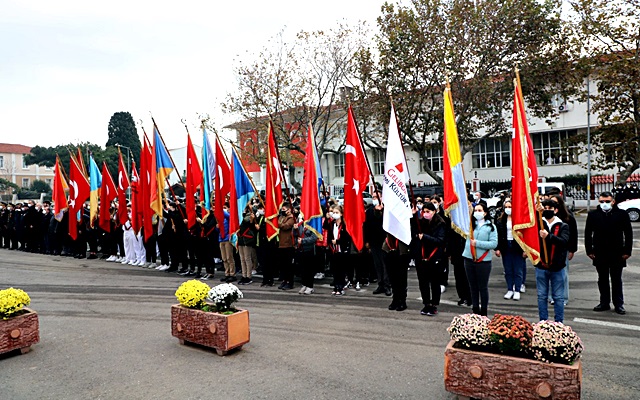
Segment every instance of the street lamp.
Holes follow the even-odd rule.
[[[590,125],[590,83],[589,76],[588,74],[586,79],[587,101],[587,153],[588,157],[587,176],[587,212],[591,211],[590,210],[591,184],[591,148]]]

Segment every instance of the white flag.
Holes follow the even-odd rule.
[[[384,174],[382,189],[382,200],[384,204],[383,221],[383,229],[404,243],[409,245],[411,238],[411,231],[410,220],[412,216],[411,205],[406,185],[409,180],[409,175],[403,148],[399,132],[394,109],[392,103]]]

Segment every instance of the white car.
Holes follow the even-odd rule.
[[[627,211],[631,221],[636,222],[640,221],[640,199],[632,199],[628,200],[618,203],[618,207],[623,210]]]
[[[366,191],[362,193],[365,206],[368,206],[373,204],[373,198],[371,194]],[[343,206],[344,204],[344,195],[345,194],[341,193],[334,197],[338,205]]]

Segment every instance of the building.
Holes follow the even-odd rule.
[[[564,177],[568,175],[582,175],[587,173],[586,166],[588,159],[595,155],[586,153],[584,143],[578,143],[575,137],[586,133],[588,124],[587,104],[574,100],[557,97],[553,104],[557,112],[556,118],[551,118],[551,125],[543,119],[528,117],[529,129],[538,165],[538,173],[541,179]],[[463,160],[466,179],[477,190],[482,190],[482,182],[493,181],[511,181],[511,138],[487,138],[479,140],[472,150],[464,154]],[[426,165],[442,178],[443,160],[441,147],[432,148],[427,157],[421,158],[419,154],[405,146],[405,152],[412,182],[418,186],[436,184],[435,180],[425,172]],[[344,182],[344,152],[326,152],[320,155],[324,181],[332,194],[341,192]],[[382,182],[386,154],[384,149],[366,149],[375,182]],[[333,148],[337,149],[339,145],[344,143],[346,132],[345,124],[338,124],[344,132],[333,142]],[[620,171],[615,169],[592,171],[592,175],[614,175]],[[301,183],[303,171],[298,169],[291,178]],[[592,129],[597,126],[597,115],[592,114],[590,119]],[[586,200],[586,178],[582,195]],[[253,176],[260,181],[264,174]],[[244,133],[236,129],[239,138]],[[595,92],[595,84],[590,89]],[[239,126],[234,124],[227,128]],[[482,137],[483,131],[477,134]]]
[[[31,147],[23,145],[17,144],[0,143],[0,177],[9,181],[23,188],[29,188],[35,180],[40,180],[44,181],[52,187],[53,183],[54,171],[54,167],[44,167],[34,164],[28,166],[25,162],[24,157],[31,152]]]

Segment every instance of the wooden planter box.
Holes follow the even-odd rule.
[[[23,310],[28,312],[10,318],[6,320],[0,319],[0,354],[9,352],[15,350],[20,349],[22,355],[30,351],[30,346],[39,342],[39,322],[37,312],[25,307]]]
[[[459,398],[502,399],[506,400],[517,399],[551,399],[574,400],[580,399],[581,395],[582,374],[581,361],[577,361],[572,365],[545,363],[533,360],[502,355],[455,348],[453,346],[454,342],[450,341],[445,352],[444,380],[446,391],[457,394]]]
[[[241,310],[235,313],[227,315],[187,308],[180,305],[173,305],[171,309],[171,319],[172,335],[180,340],[180,344],[193,343],[208,347],[214,348],[218,355],[226,355],[228,351],[237,348],[239,349],[250,340],[249,319],[249,311]]]

